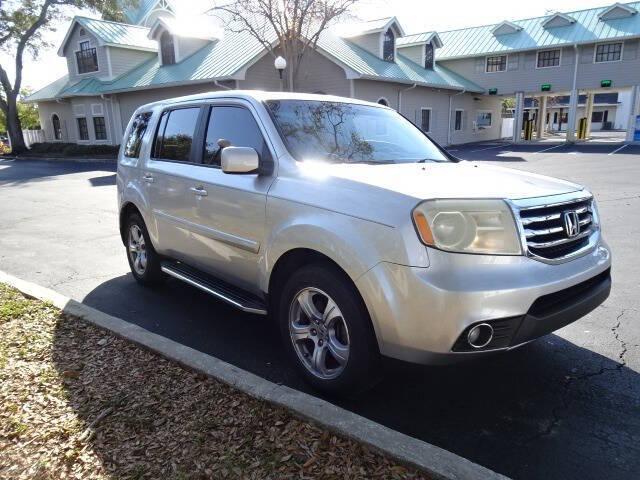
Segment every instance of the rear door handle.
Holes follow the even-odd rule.
[[[154,177],[150,174],[146,174],[143,176],[143,180],[148,183],[153,183],[154,181]]]
[[[191,187],[190,189],[195,195],[200,196],[207,196],[208,194],[208,192],[201,186],[197,186],[199,187]]]

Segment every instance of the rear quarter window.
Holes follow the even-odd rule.
[[[147,129],[152,114],[149,112],[145,112],[136,115],[133,121],[124,149],[124,156],[131,158],[139,158],[142,141]]]

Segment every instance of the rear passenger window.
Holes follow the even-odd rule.
[[[210,111],[204,147],[203,162],[206,165],[221,166],[221,150],[228,146],[251,147],[255,149],[263,161],[270,154],[259,127],[250,111],[242,107],[226,106],[213,106]]]
[[[192,107],[166,111],[162,114],[154,146],[154,158],[179,161],[190,162],[190,154],[200,109],[199,107]]]
[[[148,124],[152,114],[148,112],[135,115],[129,135],[125,144],[124,153],[125,156],[131,158],[138,158],[139,156],[142,143],[142,140],[147,129]]]

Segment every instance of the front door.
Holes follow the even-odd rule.
[[[204,140],[200,153],[197,180],[190,188],[201,191],[196,200],[196,221],[199,227],[194,233],[194,239],[199,245],[198,250],[206,253],[198,259],[200,267],[221,278],[258,294],[259,258],[265,245],[266,195],[274,177],[268,166],[273,164],[272,154],[264,135],[249,105],[228,102],[211,105],[205,115],[206,125],[203,132]],[[227,174],[222,171],[220,162],[222,149],[229,146],[253,147],[260,155],[261,173],[241,174]]]

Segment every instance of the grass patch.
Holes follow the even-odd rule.
[[[403,467],[353,441],[342,438],[294,417],[285,410],[250,397],[226,385],[189,370],[78,319],[64,315],[53,306],[23,296],[15,290],[0,284],[0,478],[25,479],[75,478],[86,479],[151,479],[162,478],[179,480],[211,478],[425,478],[422,474]]]

